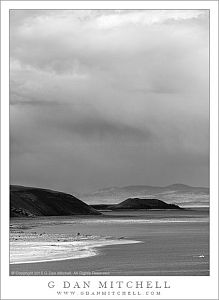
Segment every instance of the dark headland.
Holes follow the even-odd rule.
[[[101,213],[96,210],[82,201],[71,195],[61,192],[45,189],[40,188],[11,185],[10,188],[10,217],[24,217],[47,216],[58,216],[81,215],[100,215]]]

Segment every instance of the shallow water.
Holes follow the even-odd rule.
[[[59,236],[76,236],[77,233],[88,238],[95,237],[95,239],[107,239],[107,243],[97,248],[94,246],[89,248],[92,258],[86,255],[81,258],[71,260],[70,255],[74,256],[70,249],[67,260],[29,264],[21,264],[11,265],[11,272],[21,271],[20,273],[27,271],[35,271],[70,272],[102,272],[110,275],[209,275],[209,228],[208,209],[172,211],[132,211],[105,212],[106,216],[94,217],[54,217],[27,219],[13,219],[11,225],[13,231],[23,231],[22,235],[26,236],[31,235],[39,237],[45,234],[55,239]],[[138,244],[121,244],[116,243],[119,239],[124,242],[128,240],[142,242]],[[62,251],[60,251],[58,259],[62,259]],[[10,250],[14,251],[14,245],[12,245]],[[87,249],[83,251],[86,254]]]

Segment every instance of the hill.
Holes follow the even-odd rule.
[[[132,209],[136,210],[141,209],[181,209],[178,205],[170,204],[168,204],[163,201],[156,199],[144,199],[134,198],[130,198],[128,199],[127,199],[118,204],[110,205],[92,205],[93,208],[101,210],[115,210],[128,209],[126,210]]]
[[[163,201],[156,199],[144,199],[134,198],[130,198],[120,203],[113,206],[113,210],[120,209],[180,209],[180,207],[176,205],[172,204],[168,204]]]
[[[205,187],[194,187],[182,184],[173,184],[168,186],[162,187],[156,186],[140,185],[120,187],[111,187],[102,189],[95,192],[80,195],[80,199],[84,201],[89,204],[104,203],[109,205],[120,202],[128,198],[144,198],[153,199],[151,198],[159,199],[168,203],[169,204],[176,204],[182,207],[203,206],[209,206],[209,188]]]
[[[79,215],[98,215],[101,213],[96,210],[75,197],[69,194],[61,192],[45,189],[39,188],[10,185],[10,217],[23,217],[46,216],[56,216]]]

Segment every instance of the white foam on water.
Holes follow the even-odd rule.
[[[10,264],[14,264],[37,263],[42,262],[57,261],[71,259],[76,259],[88,257],[95,256],[99,253],[96,248],[110,245],[119,244],[126,244],[141,243],[141,241],[127,240],[109,240],[101,239],[103,240],[89,241],[60,242],[10,242]]]

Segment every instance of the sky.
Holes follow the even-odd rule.
[[[209,186],[209,178],[209,18],[207,10],[10,10],[10,176],[11,184],[29,185],[60,190],[72,193],[85,192],[112,186],[145,185],[154,185],[163,186],[175,183],[181,183],[197,186]]]

